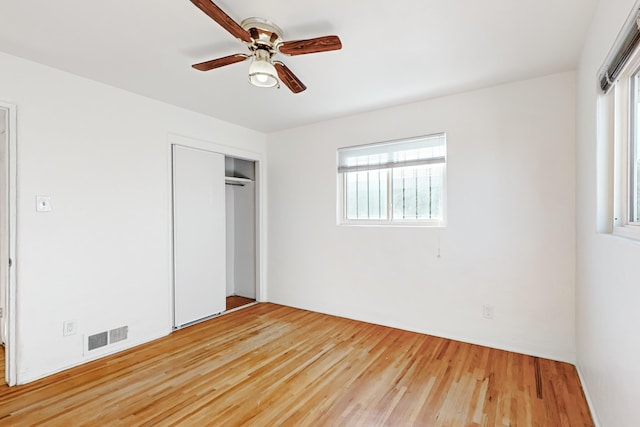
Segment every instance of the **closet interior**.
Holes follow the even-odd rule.
[[[256,165],[254,161],[247,160],[225,156],[225,197],[226,219],[226,309],[230,310],[256,301],[256,186],[255,182],[256,172]]]

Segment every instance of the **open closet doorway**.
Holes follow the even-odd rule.
[[[229,156],[225,156],[225,188],[226,228],[226,311],[232,310],[256,302],[256,201],[255,180],[256,162]]]
[[[16,109],[14,105],[0,102],[0,333],[1,349],[0,353],[5,383],[11,386],[17,383],[15,362],[16,358],[15,341],[15,322],[16,284],[14,270],[14,260],[16,235]]]

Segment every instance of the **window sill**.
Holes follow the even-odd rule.
[[[614,227],[611,233],[614,236],[623,238],[635,241],[635,242],[640,243],[640,226],[632,225],[626,226],[614,226]]]

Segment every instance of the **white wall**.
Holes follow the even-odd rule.
[[[640,350],[640,336],[637,329],[640,324],[640,244],[627,240],[597,233],[597,212],[608,207],[598,206],[597,187],[602,184],[596,174],[598,144],[596,132],[597,73],[634,4],[634,0],[600,0],[582,55],[578,71],[577,100],[577,271],[576,298],[577,362],[585,389],[601,426],[624,427],[638,425],[638,403],[640,399],[640,366],[637,361]]]
[[[269,177],[268,277],[270,301],[317,311],[563,360],[574,361],[574,216],[574,128],[575,74],[570,72],[468,93],[381,110],[268,135]],[[434,133],[447,132],[448,154],[448,225],[445,229],[427,228],[349,227],[336,225],[336,148]],[[482,303],[495,306],[495,320],[482,319]]]
[[[82,336],[122,325],[129,325],[129,338],[123,345],[134,345],[169,333],[171,325],[170,282],[170,185],[168,137],[169,132],[261,153],[265,151],[265,138],[262,134],[0,53],[0,100],[18,105],[18,245],[16,261],[18,284],[18,382],[25,382],[85,361]],[[53,209],[51,213],[35,213],[35,195],[51,195]],[[63,320],[77,319],[79,334],[62,337]]]

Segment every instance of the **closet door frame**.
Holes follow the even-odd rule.
[[[172,160],[173,146],[177,145],[221,154],[223,155],[255,162],[256,171],[255,182],[255,214],[256,222],[255,226],[256,234],[256,264],[255,268],[256,274],[255,280],[256,286],[256,302],[267,302],[266,261],[266,168],[263,154],[213,142],[197,139],[175,134],[169,134],[167,147],[168,155],[168,185],[170,197],[168,209],[169,217],[168,237],[170,241],[170,251],[169,255],[170,263],[170,285],[168,291],[170,296],[169,317],[172,326],[175,330],[174,305],[174,294],[175,280],[173,260],[174,256],[174,237]]]

